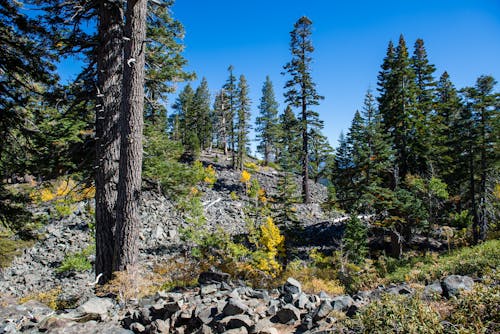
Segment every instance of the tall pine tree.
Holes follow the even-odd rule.
[[[278,137],[278,104],[276,101],[273,86],[269,76],[267,76],[262,89],[262,95],[259,107],[260,115],[257,117],[256,122],[257,138],[261,140],[257,147],[257,151],[263,155],[265,165],[268,165],[272,158],[276,159],[276,148]]]
[[[312,21],[307,17],[303,16],[294,24],[294,29],[290,34],[291,38],[290,49],[293,59],[284,66],[285,73],[289,75],[290,79],[285,83],[285,102],[296,108],[300,108],[299,117],[302,139],[302,197],[304,203],[310,203],[309,180],[309,127],[320,126],[318,113],[310,109],[312,106],[319,105],[319,101],[324,98],[316,92],[316,86],[311,77],[312,53],[314,49],[311,38],[312,30]]]

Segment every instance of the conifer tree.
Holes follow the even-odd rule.
[[[237,90],[237,102],[236,106],[237,110],[237,137],[238,151],[236,167],[240,170],[243,170],[244,159],[247,153],[248,137],[249,132],[250,128],[250,101],[248,96],[249,92],[247,82],[245,77],[242,74],[239,79]]]
[[[418,139],[415,132],[415,119],[418,114],[416,99],[416,93],[415,74],[410,65],[411,64],[404,38],[401,34],[396,50],[390,42],[378,81],[380,94],[379,101],[379,109],[383,119],[383,123],[386,131],[390,134],[396,154],[396,164],[398,169],[399,179],[408,173],[418,170],[419,165],[417,152],[412,145],[418,145]]]
[[[354,164],[349,145],[346,137],[342,131],[339,137],[339,143],[335,153],[334,164],[334,169],[332,177],[332,183],[335,187],[337,200],[339,207],[347,211],[351,210],[354,201],[353,188],[353,168]]]
[[[333,150],[329,143],[327,138],[322,134],[320,130],[316,128],[309,129],[310,145],[311,149],[309,166],[311,178],[317,183],[318,183],[320,179],[327,177],[328,168],[330,165],[330,161],[332,157]]]
[[[279,118],[279,132],[278,143],[279,150],[278,161],[282,168],[293,173],[299,173],[301,166],[300,162],[301,150],[301,133],[299,121],[297,119],[290,106],[287,106],[283,114]]]
[[[183,145],[187,146],[189,137],[195,134],[196,122],[197,121],[193,106],[193,101],[195,93],[190,84],[188,83],[182,90],[179,94],[177,98],[172,107],[175,112],[171,117],[171,124],[174,125],[178,122],[178,125],[173,127],[171,131],[175,131],[173,135],[174,138],[179,138]]]
[[[264,164],[267,165],[271,160],[273,154],[276,154],[276,147],[278,139],[278,104],[275,99],[273,85],[268,75],[262,89],[262,95],[259,106],[260,114],[256,120],[257,138],[261,140],[256,150],[264,156]],[[278,157],[274,156],[275,160]]]
[[[203,77],[200,84],[197,88],[194,94],[192,103],[193,105],[196,122],[195,124],[196,128],[196,135],[200,144],[200,148],[204,149],[208,148],[212,141],[212,118],[210,104],[210,95],[207,80]]]
[[[292,56],[292,60],[284,66],[285,73],[289,74],[290,78],[285,85],[285,102],[296,108],[300,108],[299,116],[302,140],[302,155],[301,159],[302,167],[302,195],[304,203],[309,203],[310,199],[308,179],[309,179],[309,128],[315,126],[320,127],[319,118],[319,114],[309,108],[318,104],[324,98],[317,93],[315,84],[312,80],[311,71],[312,58],[311,55],[314,50],[311,39],[312,29],[312,21],[303,15],[294,25],[294,29],[290,34],[291,38],[290,49]]]
[[[220,93],[216,94],[213,109],[214,119],[213,126],[216,138],[217,147],[223,150],[226,157],[228,154],[228,137],[227,133],[228,128],[227,125],[228,115],[227,104],[225,104],[225,95],[223,89]]]
[[[236,166],[236,140],[237,142],[235,127],[236,118],[237,90],[237,82],[236,78],[233,73],[234,68],[231,64],[228,68],[229,75],[223,87],[223,89],[225,104],[224,106],[227,110],[225,119],[227,127],[228,140],[228,144],[230,148],[231,152],[232,166],[234,169]]]
[[[355,215],[351,215],[350,220],[347,222],[343,238],[344,247],[347,253],[347,257],[354,263],[359,265],[363,262],[368,254],[368,229],[366,225]]]

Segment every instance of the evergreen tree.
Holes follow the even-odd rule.
[[[415,43],[413,55],[411,61],[411,66],[415,74],[416,94],[416,114],[411,116],[414,118],[415,134],[413,140],[412,147],[415,157],[415,161],[418,165],[414,167],[421,173],[425,174],[430,172],[431,139],[429,140],[433,134],[432,126],[434,124],[430,123],[431,113],[434,109],[435,91],[436,83],[433,76],[435,70],[435,66],[429,63],[423,40],[418,38]]]
[[[263,155],[265,165],[268,165],[272,158],[272,154],[276,154],[276,146],[278,138],[278,104],[275,99],[273,85],[268,75],[262,89],[262,95],[259,106],[260,116],[257,117],[256,122],[257,138],[261,140],[256,150]],[[274,156],[274,160],[278,157]]]
[[[435,172],[449,187],[452,194],[460,194],[460,185],[465,178],[462,173],[467,168],[464,166],[460,167],[460,163],[462,152],[460,133],[458,121],[461,107],[459,96],[447,72],[444,72],[437,83],[436,90],[435,113],[431,115],[431,121],[433,132],[431,139],[432,153],[431,163],[435,168]]]
[[[327,177],[328,167],[333,154],[333,150],[329,143],[327,138],[322,134],[320,130],[316,128],[309,129],[310,143],[310,160],[309,165],[311,178],[317,183],[318,183],[320,179]]]
[[[389,208],[393,195],[391,190],[391,185],[393,177],[394,160],[394,154],[387,134],[384,132],[380,114],[376,108],[373,95],[369,89],[365,96],[364,105],[362,113],[364,124],[364,140],[366,144],[360,148],[358,165],[364,185],[359,205],[361,212],[376,213],[381,213]]]
[[[414,170],[418,171],[417,154],[411,145],[418,143],[416,136],[417,135],[415,123],[416,117],[418,113],[416,102],[416,93],[415,74],[410,65],[410,60],[404,38],[401,34],[396,50],[390,42],[378,81],[380,94],[379,101],[379,109],[382,116],[385,130],[390,134],[396,155],[396,164],[398,169],[398,173],[401,177]]]
[[[229,76],[224,84],[223,89],[225,103],[224,107],[227,109],[225,120],[227,126],[228,142],[231,151],[232,167],[235,168],[236,166],[236,141],[237,141],[235,128],[237,104],[237,87],[236,78],[233,73],[233,67],[231,64],[228,68]]]
[[[332,177],[332,184],[334,185],[336,192],[337,202],[340,208],[347,211],[351,210],[354,201],[353,188],[353,169],[354,163],[351,154],[351,150],[348,142],[343,132],[341,132],[339,138],[339,143],[335,153],[334,164],[334,169]]]
[[[200,84],[197,88],[194,94],[192,103],[193,105],[196,122],[195,124],[196,128],[196,135],[200,144],[200,148],[204,149],[208,148],[212,141],[212,118],[210,104],[210,95],[207,80],[203,77]]]
[[[350,261],[356,264],[362,264],[368,254],[368,228],[356,215],[351,215],[350,220],[347,222],[343,238],[344,248]]]
[[[301,133],[299,121],[297,119],[290,106],[287,106],[283,114],[279,118],[279,132],[278,143],[279,150],[278,161],[283,170],[287,170],[292,173],[299,173],[300,169],[301,143]]]
[[[187,148],[189,138],[196,135],[196,124],[197,120],[193,105],[193,101],[195,93],[190,84],[187,84],[179,94],[172,107],[175,112],[171,117],[171,123],[173,126],[171,130],[174,138],[179,138],[183,145]]]
[[[309,203],[310,199],[308,179],[309,179],[309,133],[308,129],[311,127],[320,127],[319,117],[318,113],[310,109],[311,106],[318,105],[320,100],[324,98],[318,94],[314,83],[311,76],[311,67],[312,59],[311,55],[314,50],[311,39],[312,29],[312,21],[303,15],[294,25],[294,30],[290,33],[291,37],[290,49],[292,56],[292,60],[284,66],[284,70],[290,77],[285,86],[285,102],[296,108],[300,108],[300,116],[299,116],[302,139],[302,155],[301,159],[302,165],[302,195],[304,203]]]
[[[236,166],[239,170],[243,170],[244,157],[246,157],[247,147],[249,141],[248,136],[250,128],[250,101],[248,95],[249,91],[246,79],[244,75],[240,75],[237,91],[237,102],[236,106],[237,110],[237,135],[238,153],[237,157]]]
[[[223,90],[216,95],[213,108],[214,120],[213,126],[216,138],[217,147],[223,150],[226,157],[228,154],[228,138],[227,131],[228,129],[227,125],[228,115],[227,104],[225,104],[225,95]]]
[[[473,220],[473,233],[475,242],[485,240],[490,220],[497,212],[490,212],[491,204],[488,199],[488,194],[493,186],[488,187],[488,179],[492,177],[498,167],[498,134],[500,130],[498,115],[500,103],[500,94],[493,92],[496,82],[492,76],[482,76],[477,79],[475,87],[468,87],[463,90],[464,102],[464,110],[461,114],[462,120],[466,126],[466,134],[468,149],[467,153],[469,165],[469,197]]]

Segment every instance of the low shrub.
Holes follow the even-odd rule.
[[[88,257],[95,254],[95,244],[91,244],[80,252],[70,254],[66,256],[61,264],[56,270],[59,273],[71,271],[77,271],[77,272],[90,270],[92,269],[92,265]]]

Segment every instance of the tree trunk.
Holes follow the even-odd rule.
[[[122,271],[136,262],[138,251],[138,245],[137,241],[139,224],[139,203],[141,191],[142,153],[142,140],[144,97],[146,18],[147,14],[147,0],[128,0],[127,4],[125,34],[124,53],[125,58],[123,85],[122,111],[120,120],[122,135],[121,140],[120,163],[117,205],[117,220],[113,266],[114,271]]]
[[[97,71],[98,79],[98,97],[96,105],[96,169],[95,184],[96,188],[95,203],[96,235],[96,258],[95,269],[96,275],[102,274],[100,283],[106,282],[111,278],[114,242],[114,232],[116,216],[115,207],[117,195],[118,171],[118,166],[120,146],[120,136],[118,126],[118,122],[121,104],[121,89],[123,69],[122,40],[123,12],[120,4],[106,1],[101,1],[99,9],[99,24],[98,31],[100,47],[98,55]]]

